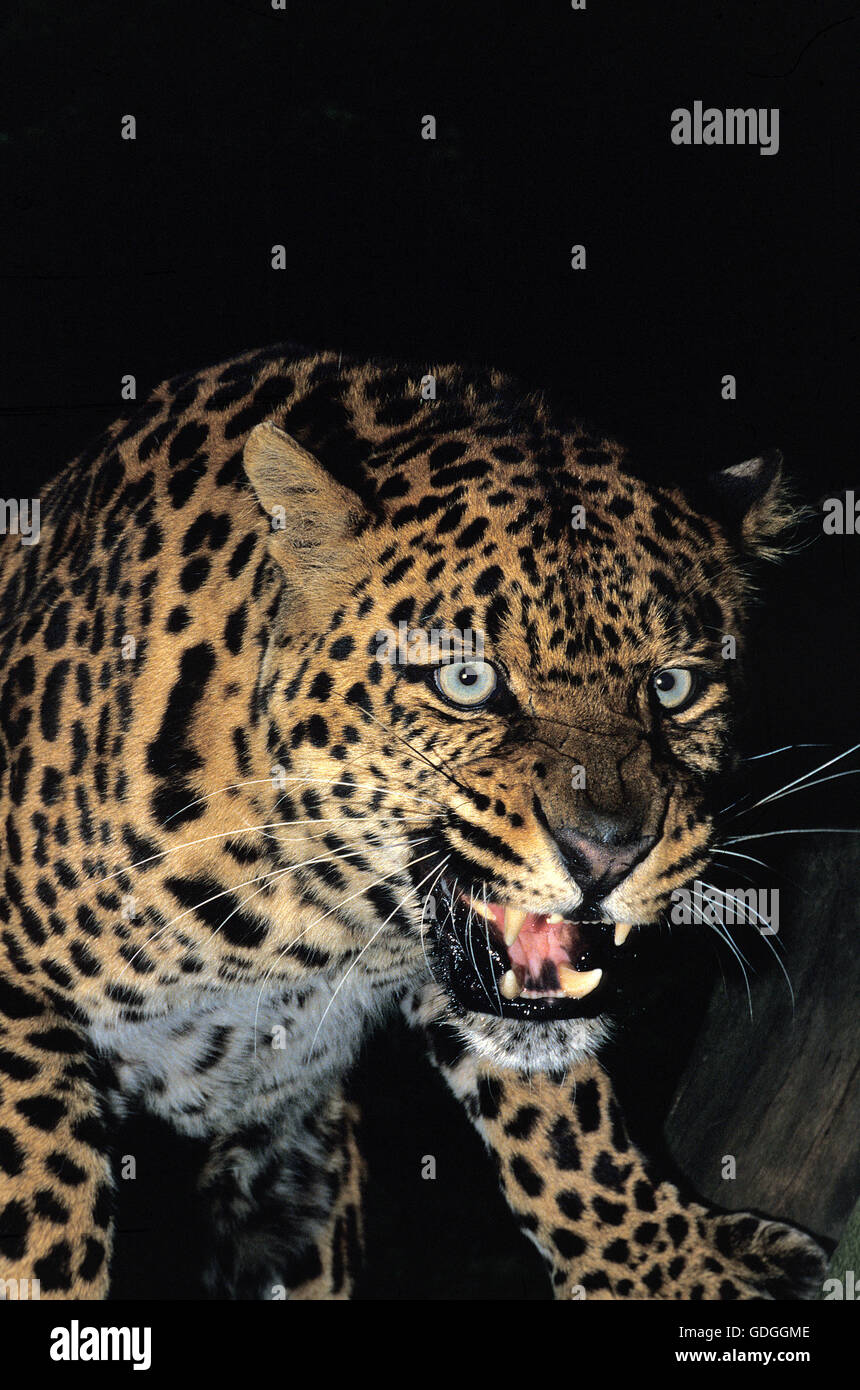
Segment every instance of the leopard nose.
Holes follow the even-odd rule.
[[[605,831],[601,839],[592,838],[575,829],[563,827],[555,831],[555,837],[567,866],[584,894],[592,900],[598,900],[606,895],[627,876],[635,865],[646,856],[657,840],[657,835],[640,836],[621,840],[618,831]]]

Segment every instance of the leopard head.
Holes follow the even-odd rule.
[[[283,585],[259,684],[272,754],[307,782],[307,805],[342,853],[333,881],[332,910],[351,923],[367,953],[420,950],[447,998],[449,1017],[474,1047],[494,1061],[527,1070],[565,1068],[605,1039],[639,932],[660,921],[675,890],[706,868],[714,838],[714,787],[732,759],[732,726],[755,559],[773,552],[792,515],[778,456],[755,459],[716,475],[712,508],[691,501],[687,490],[644,483],[629,472],[622,449],[570,425],[555,427],[541,402],[534,400],[517,424],[475,411],[470,423],[389,439],[368,458],[356,489],[349,488],[299,443],[270,422],[255,429],[244,452],[247,473],[263,509],[275,519],[268,546]]]

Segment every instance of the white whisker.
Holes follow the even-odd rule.
[[[320,856],[316,856],[276,869],[270,869],[262,874],[228,887],[187,909],[161,926],[133,953],[117,977],[117,983],[139,954],[151,945],[167,930],[185,917],[198,912],[200,908],[225,896],[230,896],[241,888],[264,882],[264,887],[274,879],[285,876],[294,870],[333,860],[342,860],[366,853],[365,846],[359,849],[331,852]],[[214,937],[233,913],[211,934]],[[409,843],[408,839],[399,843]]]
[[[719,893],[726,901],[730,901],[736,905],[743,908],[745,912],[749,910],[764,926],[771,928],[771,923],[756,910],[732,894],[711,884],[701,880],[705,886]],[[768,935],[760,931],[759,934],[761,938],[769,948],[781,969],[787,983],[792,1004],[792,1012],[795,1008],[795,995],[791,981],[784,963],[775,948]],[[724,920],[723,925],[729,930]],[[745,919],[751,923],[751,919]]]
[[[726,840],[726,844],[733,844],[766,838],[770,838],[785,835],[808,834],[860,834],[860,828],[845,828],[819,827],[817,828],[794,828],[732,837]]]
[[[860,774],[860,769],[852,769],[827,776],[818,780],[787,788],[769,796],[765,801],[773,801],[821,786],[830,781]],[[762,800],[747,808],[739,814],[747,814],[766,802]]]
[[[860,748],[860,742],[801,776],[758,801],[755,806],[765,805],[800,784],[808,781],[808,779],[854,753]]]
[[[298,825],[311,827],[327,824],[355,824],[355,817],[322,817],[311,820],[300,818],[292,820],[280,820],[242,827],[236,827],[172,846],[166,850],[126,866],[93,882],[96,886],[170,855],[214,840],[252,833],[261,833],[282,827]],[[416,813],[396,817],[398,822],[405,820],[427,820],[424,815]],[[289,843],[296,839],[314,839],[323,837],[305,836],[284,839],[283,843]],[[263,836],[281,844],[278,835]]]
[[[474,972],[480,983],[491,1007],[493,1003],[492,998],[478,969],[475,951],[472,927],[473,918],[477,915],[474,910],[470,895],[466,928],[468,940],[468,946]],[[489,946],[489,936],[487,945]]]
[[[725,932],[721,932],[715,924],[707,920],[699,908],[699,918],[701,923],[713,931],[729,948],[738,960],[744,979],[748,1000],[749,1011],[751,1020],[754,1016],[751,990],[745,966],[745,959],[739,951],[735,944]],[[693,912],[697,910],[693,904]]]
[[[503,1009],[498,981],[494,975],[494,985],[498,1003],[499,1012],[499,1016],[503,1017]],[[485,927],[488,955],[491,959],[490,950],[491,952],[489,933],[489,919],[485,914]],[[485,910],[488,908],[486,881],[482,879],[482,894]]]
[[[372,784],[357,784],[351,781],[325,778],[302,774],[277,775],[251,779],[223,786],[193,800],[166,818],[162,825],[166,826],[174,819],[186,811],[204,803],[217,796],[252,785],[269,785],[280,789],[281,781],[298,782],[306,785],[349,786],[356,790],[367,790],[388,793],[391,788]],[[429,797],[421,796],[406,789],[398,789],[398,795],[405,795],[414,800],[441,807],[445,804]]]
[[[823,743],[800,743],[791,745],[785,745],[767,752],[742,758],[741,761],[753,761],[762,759],[776,755],[781,753],[799,748],[816,747],[825,747],[829,745]]]
[[[424,902],[419,929],[423,958],[429,974],[436,982],[436,977],[427,954],[426,945],[425,916],[427,905],[433,894],[436,884],[444,871],[444,865],[443,865],[430,887],[425,897]]]
[[[733,851],[727,850],[721,847],[716,847],[710,852],[713,854],[719,854],[745,860],[756,864],[772,872],[771,867],[763,861],[752,856]]]
[[[371,888],[379,886],[404,871],[399,865],[389,873],[382,876],[342,899],[334,906],[316,918],[301,932],[284,945],[276,955],[275,960],[269,970],[264,974],[259,993],[255,1016],[254,1032],[256,1057],[257,1020],[264,990],[268,981],[273,975],[278,961],[289,949],[300,941],[320,922],[340,911],[347,903],[365,895]],[[412,844],[416,846],[427,842],[428,836]],[[420,862],[431,856],[431,852],[412,862]]]
[[[321,1017],[310,1046],[306,1060],[310,1061],[317,1038],[337,995],[349,976],[364,954],[369,949],[385,927],[397,913],[409,897],[417,892],[436,872],[439,867],[439,861],[416,887],[410,887],[395,908],[376,930],[347,969],[336,987]],[[415,863],[432,856],[432,852],[425,856],[421,856]]]

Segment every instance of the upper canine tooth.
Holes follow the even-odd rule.
[[[558,972],[559,980],[563,992],[566,996],[574,998],[582,998],[594,990],[600,982],[603,972],[600,968],[580,972],[564,965],[558,965]]]
[[[633,926],[633,923],[616,923],[614,933],[614,943],[616,947],[622,946],[626,940]]]
[[[511,946],[517,939],[527,914],[524,910],[506,907],[504,914],[504,941],[507,946]]]
[[[555,913],[549,915],[546,920],[548,925],[555,925],[563,923],[565,919],[561,914]]]

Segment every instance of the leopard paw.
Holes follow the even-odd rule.
[[[700,1253],[699,1265],[707,1292],[697,1296],[721,1299],[765,1299],[779,1301],[812,1300],[820,1293],[828,1262],[827,1254],[814,1238],[795,1227],[779,1221],[760,1218],[749,1212],[712,1215],[706,1220],[708,1251]]]

